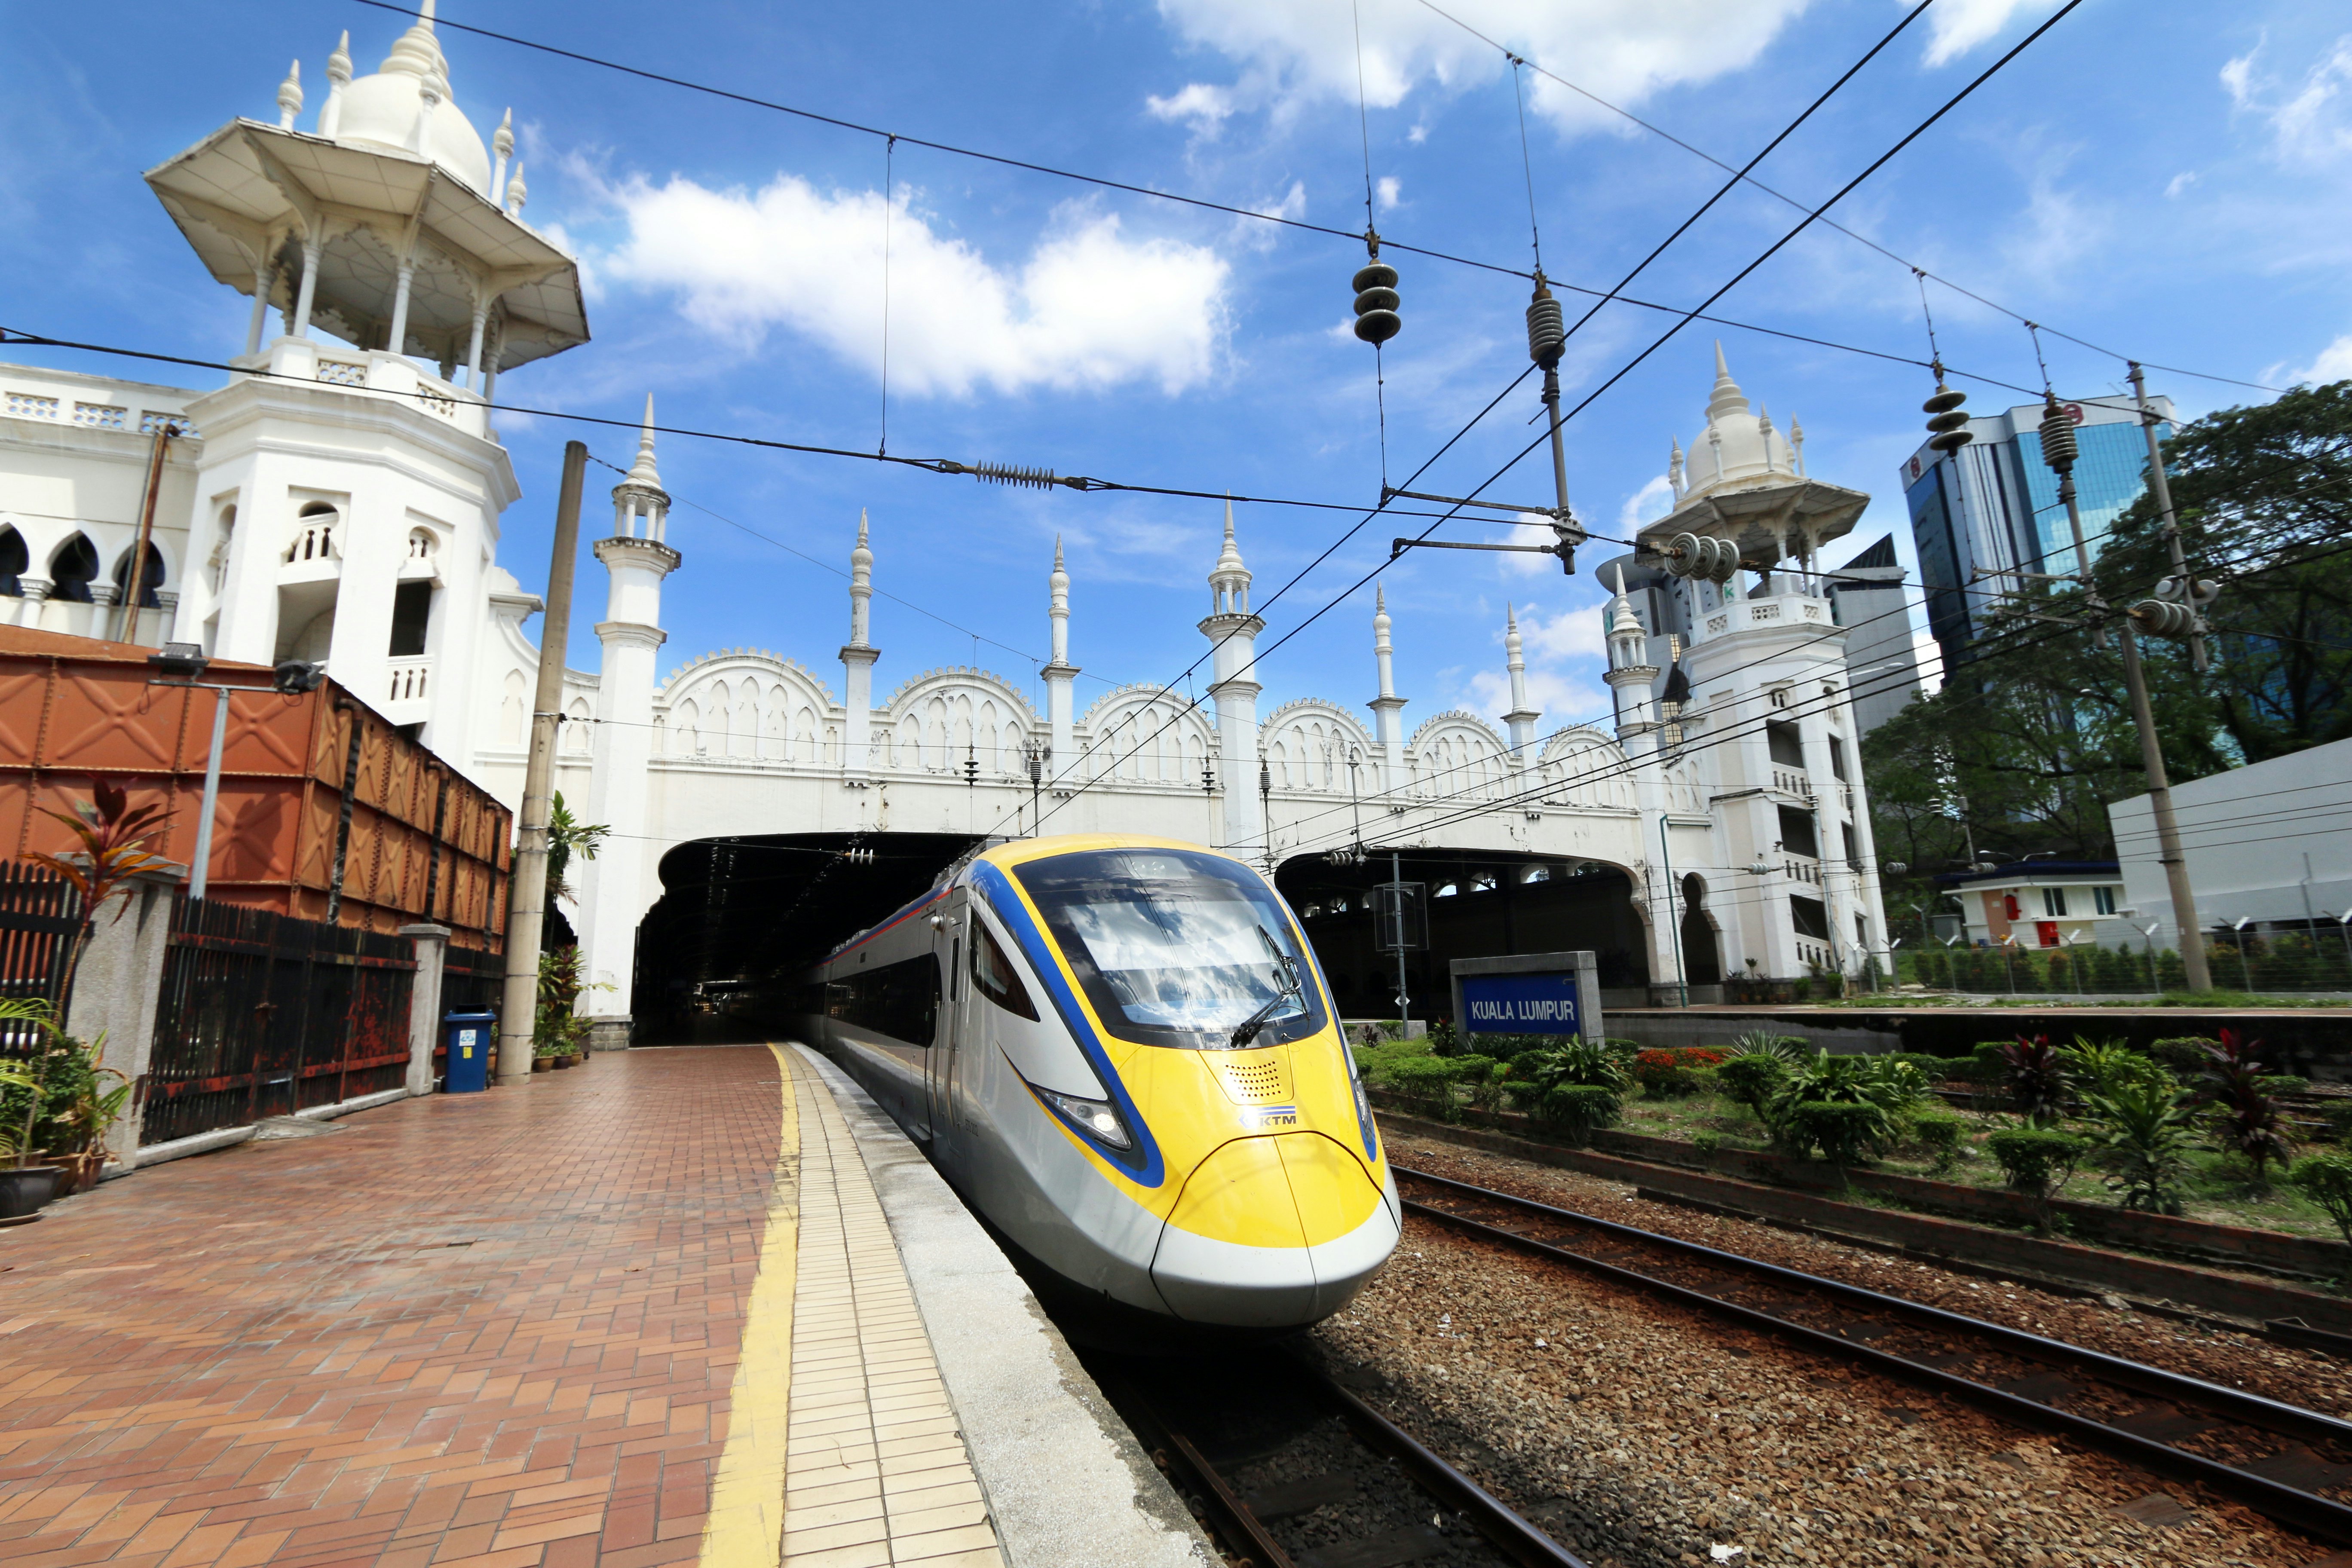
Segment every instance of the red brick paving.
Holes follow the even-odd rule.
[[[402,1102],[342,1120],[339,1135],[258,1143],[159,1166],[52,1206],[38,1224],[0,1230],[0,1560],[18,1568],[383,1564],[383,1568],[647,1568],[696,1557],[772,1177],[780,1121],[776,1059],[762,1047],[614,1053],[519,1089]]]

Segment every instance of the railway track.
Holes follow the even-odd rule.
[[[1142,1360],[1082,1352],[1105,1392],[1222,1540],[1234,1562],[1255,1568],[1390,1568],[1412,1563],[1429,1568],[1585,1568],[1580,1559],[1297,1353],[1271,1350],[1209,1359]]]
[[[2202,1485],[2282,1524],[2338,1545],[2352,1545],[2352,1507],[2336,1499],[2352,1491],[2352,1423],[2228,1387],[1858,1287],[1393,1163],[1410,1212],[1454,1229],[1589,1272],[1956,1398],[2025,1427],[2058,1434],[2165,1475]]]

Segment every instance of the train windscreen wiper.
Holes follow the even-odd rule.
[[[1276,1010],[1284,1001],[1300,996],[1302,986],[1295,960],[1280,947],[1261,922],[1255,929],[1275,962],[1282,981],[1276,992],[1254,1013],[1233,1029],[1228,1042],[1232,1047],[1246,1047],[1254,1040]]]

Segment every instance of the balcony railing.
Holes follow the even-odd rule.
[[[390,660],[388,703],[396,705],[425,700],[428,695],[429,684],[434,660],[431,655],[395,658]]]

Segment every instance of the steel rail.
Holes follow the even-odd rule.
[[[1480,1536],[1520,1568],[1589,1568],[1586,1563],[1406,1431],[1303,1359],[1288,1357],[1289,1367],[1315,1396],[1335,1410],[1366,1447],[1395,1460],[1435,1500],[1468,1521]],[[1141,1425],[1144,1437],[1164,1462],[1182,1471],[1199,1490],[1204,1507],[1226,1539],[1252,1560],[1255,1568],[1297,1568],[1296,1561],[1275,1539],[1255,1512],[1195,1443],[1134,1378],[1118,1375],[1104,1379],[1116,1405]]]
[[[1570,1266],[1961,1400],[2023,1426],[2063,1435],[2152,1470],[2208,1487],[2277,1521],[2340,1545],[2352,1545],[2352,1507],[2165,1443],[1825,1331],[1408,1197],[1406,1210],[1478,1237]],[[2352,1426],[2325,1415],[1877,1292],[1501,1192],[1392,1164],[1395,1174],[1499,1205],[1704,1260],[1708,1263],[1984,1340],[2024,1359],[2057,1361],[2116,1385],[2198,1406],[2275,1433],[2343,1440]]]

